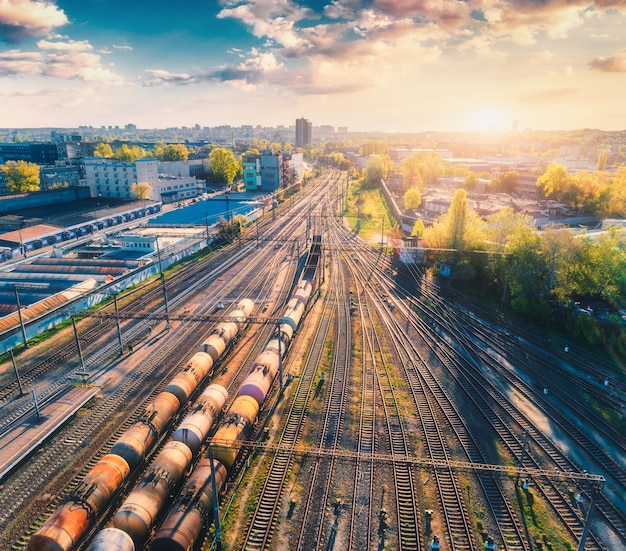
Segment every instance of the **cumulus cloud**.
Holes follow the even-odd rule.
[[[260,53],[229,50],[241,58],[241,63],[221,67],[196,78],[200,81],[207,78],[252,88],[263,83],[273,84],[279,82],[301,93],[321,93],[336,87],[328,80],[335,78],[343,82],[347,74],[354,83],[362,73],[363,83],[350,85],[349,89],[366,87],[372,63],[376,63],[378,80],[383,73],[396,76],[412,71],[417,72],[443,51],[471,52],[486,60],[505,61],[510,43],[531,45],[544,38],[561,39],[593,17],[611,10],[626,12],[626,0],[327,0],[321,3],[311,3],[311,8],[295,0],[220,0],[221,9],[217,17],[237,20],[247,27],[253,36],[263,41],[264,55],[273,60],[273,66],[257,66]],[[573,72],[570,65],[546,73],[554,75],[570,76]],[[606,61],[605,67],[619,67]],[[592,67],[600,70],[601,64]]]
[[[123,83],[123,78],[103,66],[100,54],[92,53],[93,46],[87,41],[54,41],[42,40],[37,43],[39,50],[27,52],[14,49],[0,54],[0,75],[5,76],[35,75],[66,80],[81,80],[87,82],[95,82],[119,85]]]
[[[143,86],[152,87],[150,86],[184,85],[194,84],[198,82],[198,78],[191,75],[182,73],[180,74],[171,73],[165,70],[153,69],[148,69],[147,72],[153,75],[153,78],[145,82]]]
[[[27,38],[47,35],[54,29],[68,23],[67,17],[63,11],[51,2],[44,0],[0,0],[0,40],[10,43],[18,43]]]
[[[602,72],[626,72],[626,57],[620,56],[612,56],[608,57],[598,57],[588,63],[590,69]]]
[[[64,42],[62,41],[57,41],[41,40],[36,43],[38,47],[43,50],[52,50],[70,52],[76,52],[88,50],[93,50],[92,45],[87,40],[79,41],[75,41],[69,40]]]

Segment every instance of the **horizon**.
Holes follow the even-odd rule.
[[[446,2],[393,0],[301,0],[221,0],[217,2],[187,0],[184,10],[168,2],[155,2],[149,10],[118,0],[108,0],[105,10],[100,0],[7,0],[0,5],[0,73],[3,128],[69,128],[135,125],[142,129],[249,125],[275,128],[277,120],[292,120],[304,116],[316,126],[348,127],[348,132],[420,133],[429,132],[510,132],[513,127],[549,132],[595,129],[609,133],[626,129],[626,107],[618,90],[626,90],[626,6],[622,0],[475,0]]]

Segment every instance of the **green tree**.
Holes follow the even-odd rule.
[[[511,207],[507,207],[487,217],[486,222],[486,240],[488,244],[488,249],[497,254],[489,255],[486,268],[491,286],[497,291],[498,295],[505,292],[509,275],[510,263],[510,254],[506,253],[511,238],[515,235],[526,231],[530,233],[534,232],[534,220],[531,216],[521,213],[515,213]]]
[[[96,147],[94,151],[94,156],[96,157],[109,158],[113,158],[114,154],[110,144],[106,143],[99,143]]]
[[[608,157],[608,153],[606,149],[602,149],[598,155],[597,168],[600,172],[601,171],[605,170],[606,168]]]
[[[376,185],[380,184],[381,180],[387,178],[390,173],[392,164],[390,158],[386,155],[382,155],[380,156],[370,157],[367,162],[366,167],[366,180],[371,185]]]
[[[282,147],[280,143],[274,142],[272,144],[271,142],[269,149],[270,149],[272,153],[280,153],[282,149]]]
[[[0,168],[5,176],[7,187],[11,193],[16,193],[35,192],[40,190],[40,165],[20,160],[18,161],[9,161],[4,165],[0,165]]]
[[[211,172],[218,181],[225,182],[230,186],[240,170],[240,165],[235,158],[233,152],[229,149],[217,147],[212,150],[209,157],[211,165]]]
[[[577,261],[583,244],[582,240],[576,238],[572,230],[568,228],[556,227],[550,227],[545,229],[541,237],[541,253],[544,257],[544,261],[546,269],[545,292],[561,304],[567,304],[572,294],[579,292],[578,278],[575,274],[578,268]]]
[[[541,241],[538,233],[527,225],[518,225],[507,240],[506,251],[509,255],[509,292],[510,302],[513,310],[536,320],[545,321],[550,317],[550,311],[549,296],[545,290],[546,269],[544,258],[541,252]]]
[[[414,187],[408,190],[404,195],[404,208],[408,210],[415,210],[420,206],[421,202],[421,195],[420,190]]]

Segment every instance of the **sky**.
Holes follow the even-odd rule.
[[[140,128],[232,125],[291,126],[301,116],[318,125],[346,126],[351,131],[420,132],[427,131],[509,131],[516,120],[519,130],[626,129],[626,0],[181,0],[177,2],[118,0],[0,0],[0,128],[67,127],[135,124]]]

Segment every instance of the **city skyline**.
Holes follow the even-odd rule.
[[[438,0],[382,0],[360,1],[223,0],[216,2],[188,0],[182,9],[168,2],[153,2],[150,9],[118,0],[1,0],[0,5],[0,127],[68,127],[136,124],[139,128],[234,125],[288,126],[303,114],[316,125],[347,126],[350,130],[395,132],[510,130],[515,119],[520,129],[570,130],[580,128],[626,130],[626,107],[621,99],[626,88],[626,2],[622,0],[478,0],[442,2]]]

